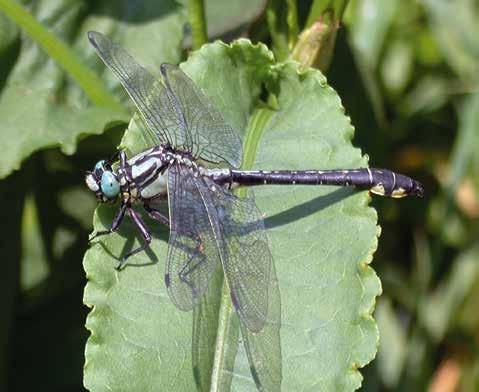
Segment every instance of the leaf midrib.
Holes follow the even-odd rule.
[[[229,332],[230,328],[239,328],[233,324],[234,311],[226,278],[224,278],[218,320],[218,328],[212,372],[210,392],[220,392],[221,388],[225,385],[223,379],[226,373],[224,370],[227,347],[228,346],[227,337],[231,336]],[[241,168],[245,170],[252,168],[256,158],[261,138],[267,123],[273,114],[272,110],[263,107],[255,109],[248,122],[244,139],[243,157],[244,159]],[[240,197],[246,197],[247,193],[247,188],[241,188],[234,192]]]

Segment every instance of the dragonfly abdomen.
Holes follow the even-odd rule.
[[[354,186],[361,189],[368,189],[375,194],[397,198],[411,195],[422,196],[423,192],[422,184],[408,177],[385,169],[361,168],[362,169],[340,170],[316,170],[294,171],[285,170],[275,171],[252,171],[230,170],[228,174],[224,170],[218,178],[220,182],[243,186],[272,185],[284,185],[288,184],[305,185],[323,185]]]

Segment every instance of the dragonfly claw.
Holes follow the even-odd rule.
[[[126,258],[121,258],[115,267],[115,268],[117,271],[121,271],[124,267],[126,264]]]

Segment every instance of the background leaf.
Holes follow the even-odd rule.
[[[0,115],[4,140],[8,145],[0,159],[0,179],[19,168],[23,159],[39,149],[58,145],[65,154],[71,154],[75,151],[77,139],[89,134],[99,134],[116,123],[128,121],[125,113],[110,109],[90,106],[85,95],[73,81],[50,59],[41,50],[30,38],[26,37],[20,41],[17,34],[17,40],[10,43],[10,51],[14,52],[16,57],[6,70],[3,90],[0,97]],[[75,0],[64,0],[52,6],[48,0],[30,3],[30,11],[36,16],[40,23],[47,23],[50,29],[62,40],[71,43],[74,51],[80,54],[86,63],[100,65],[86,38],[86,32],[91,29],[96,29],[115,37],[120,42],[139,48],[140,53],[148,53],[148,61],[156,62],[177,62],[180,56],[183,16],[178,5],[172,0],[163,1],[159,7],[156,2],[141,1],[132,6],[126,1],[114,6],[108,2],[97,2],[90,4],[86,11],[84,2]],[[6,30],[12,35],[15,30],[11,23],[5,22]],[[153,23],[143,23],[150,19]]]

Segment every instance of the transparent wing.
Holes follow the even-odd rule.
[[[198,189],[201,184],[201,178],[195,178],[189,169],[176,163],[170,166],[168,170],[168,197],[170,216],[170,229],[165,280],[170,297],[177,307],[183,310],[190,310],[197,303],[204,293],[220,259],[220,255],[215,238],[215,233],[209,220],[207,209]]]
[[[236,167],[240,165],[242,155],[241,142],[237,134],[224,120],[221,114],[204,94],[184,72],[177,66],[166,64],[161,65],[162,80],[157,79],[141,66],[120,46],[99,33],[90,31],[87,36],[103,61],[118,78],[134,102],[147,126],[150,134],[158,144],[167,142],[174,147],[191,152],[194,157],[217,163],[224,161]]]
[[[166,85],[175,101],[175,107],[179,107],[183,117],[182,121],[186,130],[186,147],[195,157],[199,157],[212,162],[226,162],[235,167],[240,167],[242,156],[242,145],[238,134],[225,121],[222,115],[211,101],[179,67],[169,64],[162,64],[161,71]]]
[[[89,31],[88,38],[100,57],[118,78],[125,89],[134,102],[140,113],[154,139],[159,144],[168,142],[172,146],[179,147],[183,145],[187,139],[178,114],[178,109],[174,105],[168,92],[162,81],[157,79],[141,66],[120,46],[98,32]]]
[[[266,322],[268,310],[268,290],[272,258],[267,242],[262,217],[252,198],[238,198],[206,177],[197,176],[186,167],[175,163],[168,170],[168,190],[170,210],[170,238],[167,265],[167,287],[174,303],[182,309],[190,309],[204,293],[214,271],[217,261],[221,260],[230,291],[233,304],[241,320],[250,331],[257,332],[261,330]]]
[[[192,336],[192,364],[194,377],[196,385],[198,391],[210,391],[211,379],[212,366],[214,362],[218,325],[218,311],[220,306],[223,282],[223,271],[221,265],[218,264],[219,268],[215,272],[206,292],[197,305],[193,309]],[[234,362],[231,366],[226,366],[226,371],[233,371]]]
[[[263,218],[252,198],[239,198],[206,177],[202,179],[206,186],[199,189],[204,200],[214,229],[223,267],[230,291],[232,302],[242,321],[250,331],[256,332],[261,330],[266,322],[268,310],[268,290],[272,260],[264,228]]]
[[[244,324],[240,323],[243,342],[247,355],[252,375],[258,390],[264,392],[275,392],[281,390],[282,374],[282,362],[280,337],[281,313],[281,305],[279,289],[273,263],[270,275],[270,283],[268,291],[268,314],[266,323],[261,331],[256,333],[250,331]],[[195,380],[198,390],[208,390],[210,385],[211,368],[208,368],[208,364],[212,364],[215,352],[217,317],[216,311],[219,307],[219,303],[221,299],[221,282],[215,280],[217,276],[215,271],[215,276],[212,280],[205,295],[193,310],[192,358]],[[226,364],[225,371],[233,373],[234,363]]]
[[[281,307],[280,294],[274,266],[274,264],[271,265],[270,279],[268,291],[268,314],[266,323],[261,331],[256,333],[250,331],[240,322],[240,326],[246,351],[250,366],[252,376],[259,391],[280,391],[282,379],[282,362],[280,336],[281,314]]]

